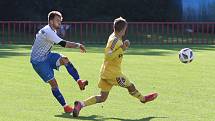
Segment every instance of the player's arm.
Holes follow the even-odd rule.
[[[108,48],[105,49],[105,55],[106,59],[111,60],[112,60],[117,57],[118,57],[119,54],[123,52],[123,49],[120,47],[115,50],[112,50],[112,49],[108,47]]]
[[[63,40],[58,43],[58,44],[62,46],[62,47],[69,48],[80,48],[81,50],[81,52],[86,52],[85,46],[82,44],[68,41]]]
[[[59,37],[56,33],[52,31],[48,31],[47,34],[48,32],[47,36],[49,39],[50,40],[57,44],[61,45],[62,47],[69,48],[80,48],[81,52],[86,52],[86,50],[84,46],[85,45],[83,45],[79,43],[72,42],[63,40],[63,39]]]
[[[111,47],[107,47],[105,50],[106,59],[112,60],[113,59],[117,57],[118,57],[119,54],[123,52],[121,51],[125,51],[130,45],[130,44],[129,40],[125,40],[122,45],[121,44],[118,48],[114,49],[115,48],[115,44],[113,47],[113,41]],[[117,42],[116,44],[118,44]]]
[[[105,50],[105,55],[106,59],[111,60],[117,57],[118,57],[119,54],[123,52],[123,48],[122,50],[120,43],[116,37],[114,40],[108,42],[107,46]]]

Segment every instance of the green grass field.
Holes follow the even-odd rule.
[[[215,46],[206,45],[202,46],[184,45],[162,45],[132,46],[125,54],[123,62],[123,71],[131,81],[135,83],[136,87],[144,94],[155,91],[159,93],[159,97],[153,102],[142,104],[136,99],[129,95],[126,89],[118,87],[113,88],[108,99],[105,103],[90,106],[82,110],[79,118],[74,118],[70,115],[64,113],[61,107],[52,95],[49,85],[44,83],[34,71],[29,62],[30,45],[0,45],[0,121],[53,121],[90,120],[105,121],[109,120],[120,121],[202,121],[215,121],[215,93],[215,64],[214,60],[215,56]],[[60,71],[55,73],[61,91],[69,104],[73,104],[74,100],[82,100],[87,98],[92,95],[98,94],[100,90],[97,86],[99,78],[99,73],[100,67],[103,61],[103,46],[89,46],[87,54],[81,54],[75,49],[66,49],[55,47],[54,50],[63,54],[69,57],[79,71],[80,74],[83,79],[88,79],[90,83],[85,91],[80,91],[77,85],[69,75],[64,67],[60,67]],[[194,61],[189,64],[180,63],[178,57],[178,51],[185,47],[189,47],[194,51],[195,57]]]

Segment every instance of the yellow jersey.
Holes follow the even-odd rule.
[[[123,44],[122,39],[123,38],[117,38],[113,32],[109,37],[105,50],[105,54],[104,63],[102,65],[100,73],[101,73],[101,78],[104,79],[114,79],[118,76],[122,74],[121,69],[121,64],[123,56],[124,53],[122,48],[120,46]]]

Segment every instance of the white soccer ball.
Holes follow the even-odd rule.
[[[194,57],[193,51],[189,48],[184,48],[180,50],[179,54],[179,58],[182,63],[189,63],[193,61]]]

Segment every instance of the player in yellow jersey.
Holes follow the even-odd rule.
[[[153,100],[159,95],[156,93],[152,93],[145,96],[142,95],[136,88],[133,83],[130,82],[122,72],[121,69],[121,64],[123,56],[124,51],[130,46],[130,44],[129,40],[127,40],[123,41],[122,38],[125,34],[127,27],[127,21],[121,17],[120,17],[116,19],[115,18],[113,27],[114,31],[109,37],[105,50],[105,57],[103,65],[102,63],[100,79],[98,86],[101,90],[100,94],[95,96],[93,96],[84,101],[75,101],[74,105],[73,115],[74,117],[78,117],[80,111],[83,107],[95,104],[104,102],[107,98],[109,94],[109,92],[114,85],[129,89],[128,90],[129,94],[139,99],[141,103],[145,103]]]

